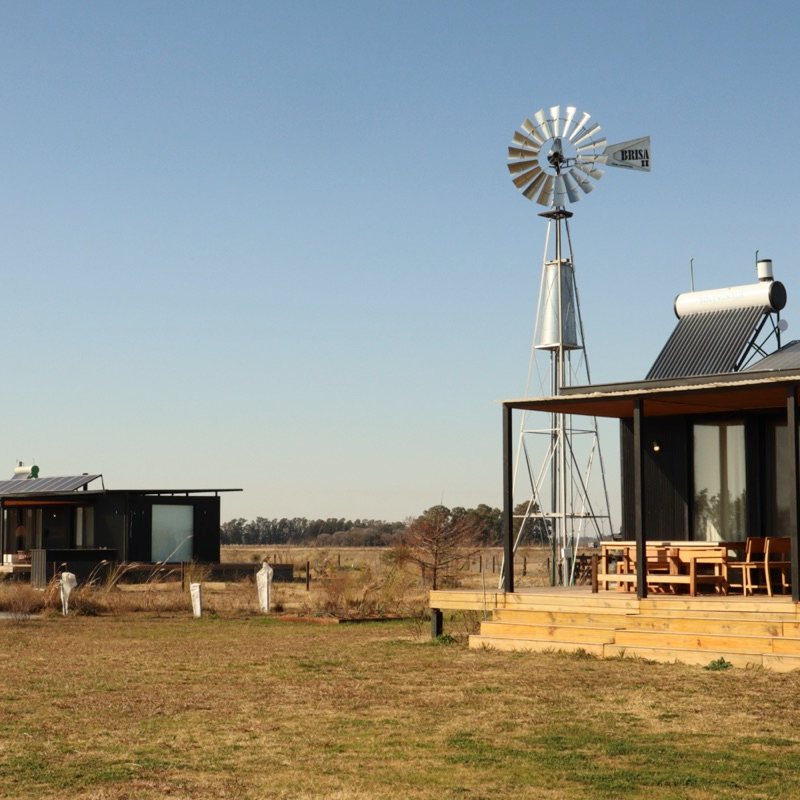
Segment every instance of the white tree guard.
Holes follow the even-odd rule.
[[[69,597],[72,591],[77,585],[77,580],[75,574],[68,572],[61,573],[60,588],[62,607],[62,613],[65,617],[68,613],[69,607]]]
[[[267,614],[271,611],[271,590],[274,571],[266,561],[262,563],[262,567],[256,574],[259,603],[261,612]]]
[[[202,615],[202,591],[200,583],[190,583],[190,592],[193,614],[195,618],[200,618]]]

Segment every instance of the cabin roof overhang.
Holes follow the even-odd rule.
[[[503,401],[504,406],[512,409],[621,419],[633,417],[635,402],[641,399],[645,416],[668,416],[722,414],[786,409],[787,387],[800,385],[800,369],[778,371],[755,371],[625,383],[570,387],[563,389],[561,394],[553,397],[529,398]]]

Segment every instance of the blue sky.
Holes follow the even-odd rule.
[[[45,475],[102,472],[111,488],[244,488],[223,501],[222,516],[405,518],[441,501],[450,506],[501,503],[500,409],[494,401],[523,395],[534,322],[545,229],[536,206],[518,195],[506,171],[506,147],[521,121],[542,107],[571,104],[591,113],[611,142],[651,135],[653,173],[609,170],[592,195],[572,208],[576,269],[593,379],[602,382],[643,378],[674,325],[672,298],[688,288],[691,257],[698,289],[754,282],[754,251],[770,258],[790,297],[785,314],[793,337],[795,297],[800,63],[797,46],[800,10],[790,2],[517,3],[405,2],[0,3],[0,257],[2,261],[6,386],[0,434],[9,477],[16,460],[36,459]],[[617,433],[613,426],[604,445],[612,473],[616,468]]]

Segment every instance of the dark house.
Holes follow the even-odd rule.
[[[104,487],[101,474],[85,474],[77,476],[42,478],[17,477],[0,483],[0,544],[6,569],[16,564],[32,563],[32,574],[43,567],[49,576],[52,571],[49,564],[95,564],[101,561],[150,563],[163,562],[190,562],[218,563],[220,555],[220,493],[228,490],[217,489],[201,490],[109,490]]]

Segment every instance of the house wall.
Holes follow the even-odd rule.
[[[220,497],[204,495],[172,496],[140,495],[121,492],[81,497],[81,505],[93,508],[93,529],[90,546],[98,549],[105,548],[115,551],[120,561],[148,563],[152,561],[152,526],[154,505],[191,506],[193,530],[190,553],[193,560],[209,563],[218,563],[220,558]],[[32,499],[23,506],[16,506],[8,511],[43,508],[51,513],[57,511],[70,515],[69,519],[73,519],[76,506],[75,498],[70,497],[61,502],[50,500],[47,505]],[[76,548],[76,543],[68,531],[62,536],[39,537],[44,540],[49,539],[59,548]],[[17,524],[16,512],[10,517],[11,533],[6,532],[6,539],[14,539],[13,532]],[[8,552],[16,551],[16,540],[5,545]],[[44,548],[48,550],[48,541],[43,541]]]
[[[128,561],[133,560],[130,555],[127,533],[127,497],[120,495],[100,495],[94,502],[95,509],[94,526],[94,546],[99,547],[106,547],[115,550],[120,561]]]
[[[643,426],[645,473],[645,527],[648,540],[680,540],[692,538],[693,467],[692,426],[694,421],[725,419],[718,417],[681,417],[645,418]],[[745,423],[747,504],[747,536],[775,535],[773,515],[774,488],[778,479],[775,452],[770,437],[771,426],[777,421],[785,422],[785,415],[774,412],[759,412],[728,417]],[[622,513],[621,533],[625,539],[633,539],[635,535],[634,512],[633,419],[624,419],[620,421],[621,447]],[[656,441],[662,446],[658,453],[653,452],[652,444]]]
[[[650,540],[684,540],[690,537],[690,503],[691,469],[689,439],[692,430],[685,417],[660,417],[645,419],[643,427],[645,483],[645,527]],[[632,540],[635,535],[633,477],[633,419],[623,419],[620,426],[621,438],[622,485],[622,520],[621,531],[623,538]],[[657,441],[661,450],[654,452],[652,444]]]
[[[220,558],[220,498],[216,496],[131,496],[129,500],[130,522],[127,539],[128,561],[152,562],[152,510],[154,505],[190,505],[194,508],[193,519],[194,529],[192,547],[192,556],[194,560],[209,563],[218,563]]]

